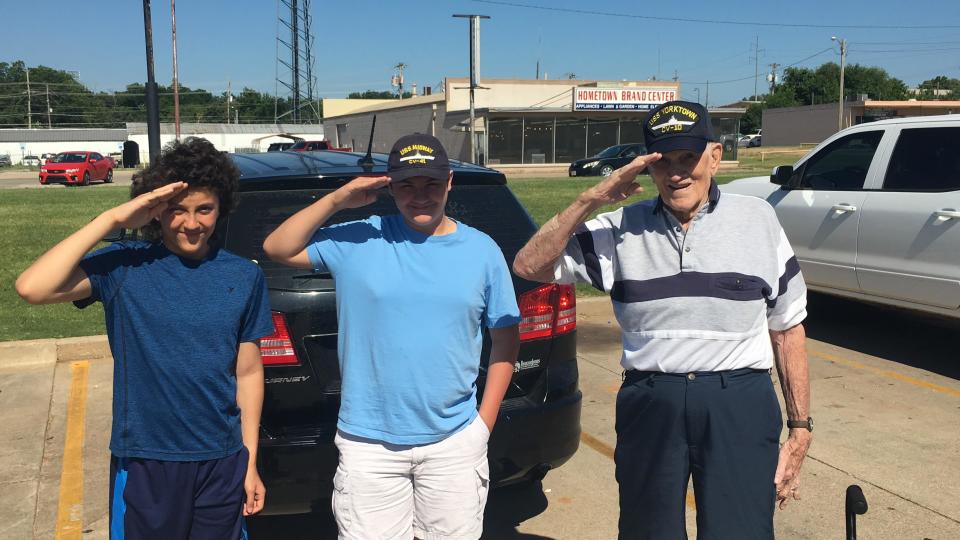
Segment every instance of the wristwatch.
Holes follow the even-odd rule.
[[[788,419],[787,423],[787,427],[792,429],[797,428],[804,428],[811,432],[813,428],[812,417],[807,417],[807,420],[792,420]]]

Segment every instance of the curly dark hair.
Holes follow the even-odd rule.
[[[240,172],[226,153],[217,150],[211,142],[206,139],[198,137],[189,137],[181,141],[174,141],[165,146],[158,160],[133,176],[130,194],[131,199],[167,184],[179,181],[186,181],[190,188],[207,188],[219,197],[219,215],[213,238],[219,238],[222,232],[224,221],[236,205],[236,192],[238,188]],[[161,237],[160,224],[156,221],[152,221],[141,229],[141,237],[151,241],[158,241]]]

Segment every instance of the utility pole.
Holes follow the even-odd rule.
[[[179,91],[178,77],[177,56],[176,27],[175,6],[175,0],[171,0],[172,39],[173,82],[174,104],[174,113],[175,135],[176,140],[180,141],[180,114]]]
[[[231,87],[231,81],[228,81],[227,93],[226,106],[226,123],[230,125],[230,108],[232,100]]]
[[[160,148],[159,102],[157,85],[155,80],[154,69],[152,35],[152,25],[150,0],[143,0],[147,71],[147,82],[145,90],[146,96],[148,141],[150,164],[160,157]]]
[[[844,74],[847,42],[845,39],[832,36],[830,40],[837,41],[840,45],[840,52],[841,56],[840,65],[840,90],[838,110],[838,131],[843,129],[844,96]]]
[[[772,63],[768,65],[771,67],[770,80],[769,79],[770,85],[770,93],[773,94],[776,88],[777,79],[777,75],[776,71],[780,64],[776,63]]]
[[[753,58],[755,62],[755,76],[754,92],[751,100],[757,100],[758,85],[759,67],[759,56],[762,51],[759,48],[759,37],[755,35],[754,54]]]
[[[49,84],[46,84],[45,87],[47,115],[48,123],[48,129],[52,128],[51,118],[51,114],[52,110],[50,106],[49,95]]]
[[[477,163],[478,160],[476,144],[475,123],[475,91],[479,86],[479,60],[480,52],[479,43],[480,19],[489,19],[489,16],[472,14],[468,15],[456,14],[452,17],[459,18],[469,18],[470,24],[470,30],[469,34],[470,44],[470,76],[469,97],[470,109],[469,116],[470,154],[472,163]]]
[[[704,107],[708,109],[709,107],[709,81],[706,81],[705,96],[705,100]]]
[[[300,54],[299,50],[300,46],[299,33],[298,29],[299,25],[298,4],[298,0],[291,0],[290,4],[291,14],[291,32],[292,38],[291,47],[291,58],[293,78],[292,79],[292,96],[293,98],[291,119],[294,124],[300,124],[300,81],[299,68]],[[229,111],[228,113],[228,124],[229,122]]]
[[[28,124],[28,129],[32,128],[32,107],[31,92],[29,74],[29,68],[27,68],[26,71],[27,96],[28,110],[27,116]]]
[[[398,88],[398,99],[403,99],[404,71],[407,66],[404,62],[400,62],[393,67],[398,71],[396,77],[396,85]]]

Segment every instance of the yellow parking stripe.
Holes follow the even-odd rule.
[[[955,389],[918,379],[889,370],[874,367],[855,361],[846,359],[827,353],[816,352],[811,355],[821,359],[833,362],[860,370],[865,370],[884,377],[889,378],[947,395],[955,397],[960,397],[960,390]]]
[[[89,367],[89,361],[78,361],[70,363],[71,381],[67,409],[65,444],[61,474],[56,533],[56,540],[80,540],[82,535],[83,501],[83,450],[86,396]]]
[[[609,459],[614,459],[614,449],[602,441],[591,435],[582,431],[580,439],[586,445]],[[692,488],[686,492],[686,504],[687,508],[695,510],[695,499]]]

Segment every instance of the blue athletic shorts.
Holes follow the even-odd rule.
[[[111,457],[110,486],[110,540],[185,540],[189,539],[246,540],[247,534],[242,509],[245,496],[243,486],[248,463],[248,453],[246,448],[227,458],[203,461],[183,462]]]

